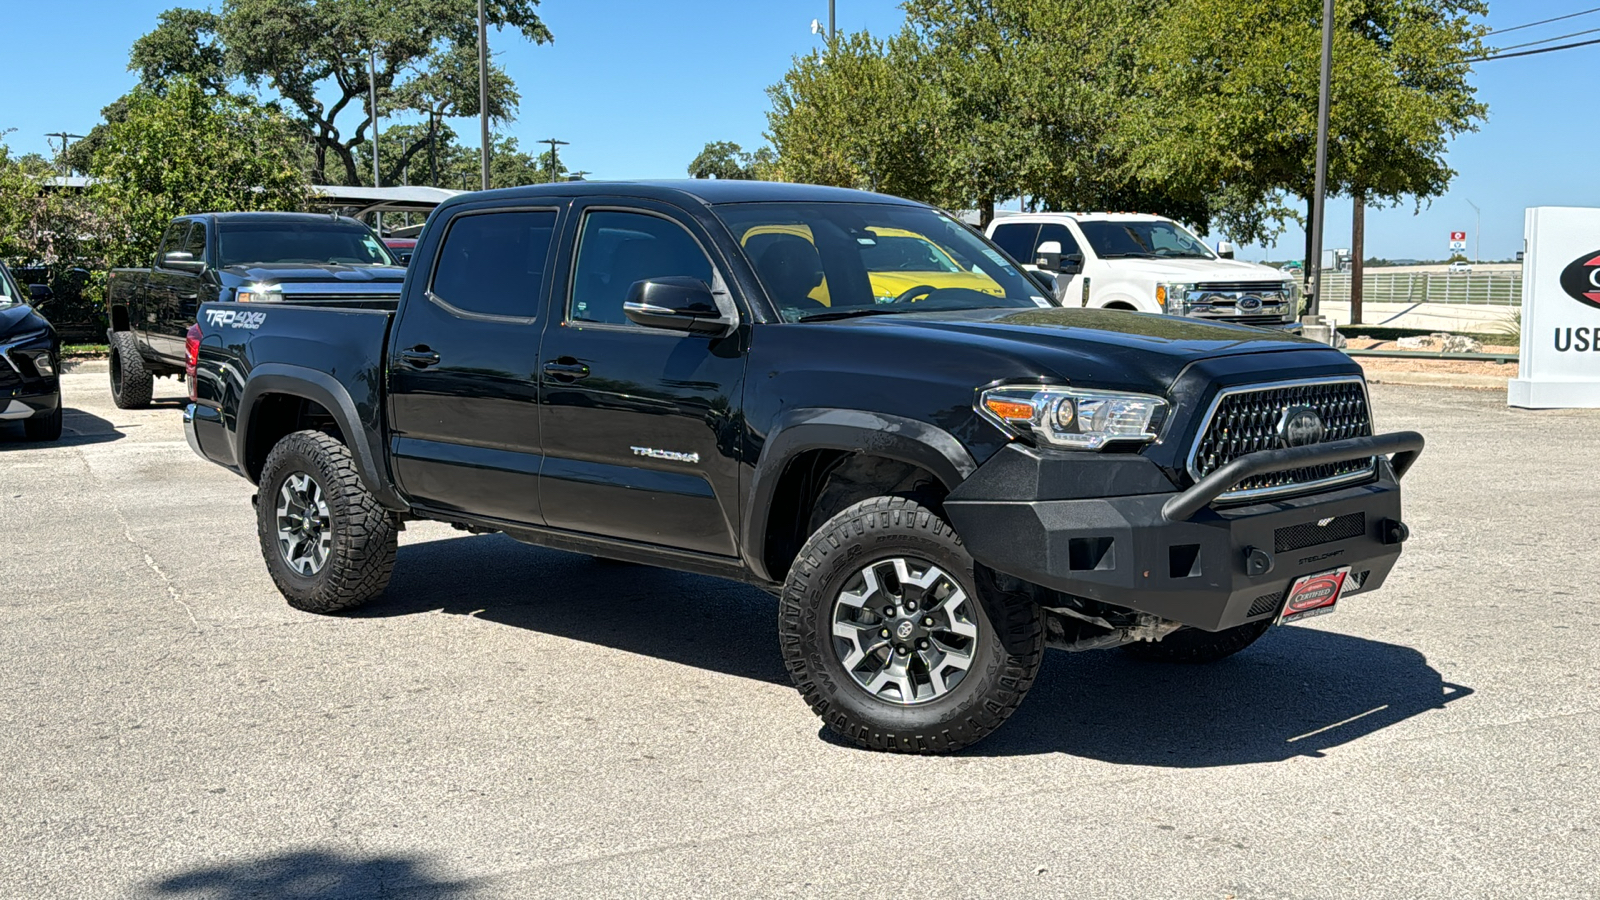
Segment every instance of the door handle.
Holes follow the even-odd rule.
[[[546,363],[543,368],[546,375],[555,380],[570,383],[587,377],[590,373],[590,367],[567,357],[560,360]]]
[[[420,369],[429,367],[440,362],[440,355],[424,345],[420,345],[399,353],[402,360],[413,367]]]

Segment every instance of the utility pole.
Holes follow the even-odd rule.
[[[65,156],[71,140],[84,138],[85,136],[63,132],[56,133],[48,133],[44,136],[48,138],[59,138],[62,142],[62,146],[59,155],[64,171],[65,176],[71,176],[71,168]]]
[[[830,46],[833,44],[836,38],[836,23],[835,4],[836,0],[829,0],[828,38]]]
[[[485,0],[478,0],[478,39],[479,61],[481,168],[481,189],[488,190],[490,186],[490,149],[488,99],[488,61],[486,4]]]
[[[537,142],[550,145],[550,182],[558,181],[557,176],[559,169],[557,150],[558,145],[564,146],[569,144],[569,142],[553,139],[545,139]]]
[[[1475,265],[1480,261],[1481,241],[1481,209],[1469,199],[1466,200],[1467,204],[1474,209],[1476,218],[1474,232],[1474,250],[1473,261]]]
[[[1323,283],[1321,265],[1326,198],[1327,154],[1334,17],[1334,0],[1324,0],[1321,67],[1318,113],[1318,124],[1310,258],[1305,261],[1306,271],[1310,273],[1311,295],[1308,314],[1302,321],[1305,336],[1331,344],[1333,340],[1332,330],[1323,324],[1320,314],[1320,304]]]
[[[1364,296],[1364,223],[1365,189],[1357,188],[1352,191],[1353,200],[1352,221],[1352,258],[1350,292],[1350,324],[1362,324],[1362,307]]]

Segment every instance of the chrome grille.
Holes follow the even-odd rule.
[[[1255,293],[1259,294],[1276,293],[1284,290],[1285,281],[1273,281],[1271,282],[1202,283],[1195,284],[1195,291],[1202,293],[1212,292],[1219,293]]]
[[[1276,427],[1286,408],[1303,405],[1316,411],[1324,423],[1323,443],[1373,434],[1365,382],[1358,378],[1336,378],[1224,389],[1214,401],[1189,460],[1189,472],[1197,481],[1243,455],[1282,446]],[[1367,478],[1374,472],[1375,460],[1368,458],[1274,472],[1242,480],[1218,500],[1241,500],[1317,489]]]

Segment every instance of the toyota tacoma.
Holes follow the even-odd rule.
[[[779,596],[779,649],[799,693],[835,734],[864,748],[940,753],[970,745],[1000,726],[1027,694],[1047,649],[1121,648],[1149,659],[1204,663],[1241,650],[1277,624],[1331,611],[1384,583],[1406,539],[1398,482],[1423,448],[1417,433],[1375,434],[1363,372],[1346,354],[1281,332],[1133,312],[1059,307],[1011,258],[948,215],[921,204],[868,193],[800,185],[705,181],[688,183],[544,185],[464,195],[440,205],[421,236],[399,300],[388,309],[222,302],[204,304],[192,342],[187,437],[196,452],[255,483],[258,536],[268,572],[292,607],[328,614],[383,594],[404,523],[425,518],[562,550],[743,580]]]

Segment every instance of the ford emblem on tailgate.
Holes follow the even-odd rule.
[[[1314,409],[1304,406],[1289,406],[1284,412],[1277,426],[1276,431],[1281,445],[1285,447],[1296,447],[1319,443],[1324,436],[1325,426],[1320,416]]]

